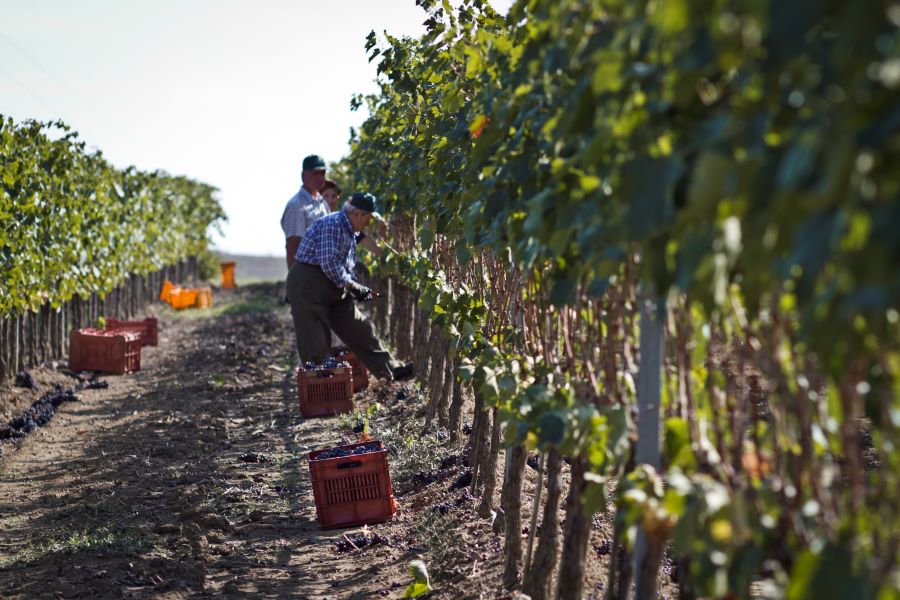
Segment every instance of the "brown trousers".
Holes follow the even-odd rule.
[[[335,333],[359,359],[375,377],[391,379],[391,370],[403,363],[394,359],[376,336],[371,322],[356,307],[352,296],[344,290],[336,287],[319,268],[295,262],[288,275],[287,282],[287,293],[290,303],[298,351],[301,361],[320,363],[331,354],[331,330]]]

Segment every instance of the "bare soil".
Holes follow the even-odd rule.
[[[422,431],[423,400],[415,385],[375,381],[356,397],[356,414],[307,420],[301,417],[292,372],[296,359],[282,284],[266,284],[216,292],[214,309],[179,313],[153,306],[160,319],[160,346],[144,348],[140,372],[123,376],[104,376],[109,388],[80,391],[78,401],[63,404],[53,421],[16,443],[0,442],[0,598],[180,598],[193,597],[400,598],[410,582],[409,561],[421,557],[428,565],[434,589],[429,598],[512,598],[501,589],[502,537],[474,511],[475,501],[464,487],[463,447],[451,448],[442,430]],[[362,415],[371,406],[370,432],[385,442],[399,511],[391,522],[343,530],[321,531],[317,522],[306,457],[308,451],[358,440]],[[40,389],[32,391],[6,384],[0,388],[0,426],[58,383],[66,388],[77,382],[52,365],[31,371]],[[611,524],[597,516],[588,553],[586,597],[601,598]],[[524,498],[532,497],[535,470],[528,467]],[[262,455],[264,462],[245,462],[246,454]],[[530,501],[522,523],[529,525]]]

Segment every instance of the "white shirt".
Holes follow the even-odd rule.
[[[281,225],[286,239],[290,237],[303,237],[307,229],[312,223],[330,212],[329,207],[320,193],[313,197],[306,188],[301,187],[300,191],[289,200],[284,210],[281,220]]]

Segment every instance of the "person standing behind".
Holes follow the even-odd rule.
[[[331,354],[331,331],[335,333],[376,377],[392,380],[408,379],[413,376],[412,364],[396,360],[383,346],[375,334],[372,324],[355,306],[354,300],[367,300],[374,297],[373,291],[352,279],[357,246],[355,233],[362,231],[373,218],[380,218],[375,206],[375,197],[371,194],[358,192],[338,211],[320,219],[311,226],[302,241],[287,279],[287,286],[300,361],[320,363]]]
[[[342,190],[340,186],[334,181],[330,179],[326,179],[323,187],[321,193],[328,207],[330,212],[334,212],[340,208],[340,201]]]
[[[320,192],[325,184],[326,165],[324,160],[319,156],[314,154],[304,158],[302,164],[302,185],[300,190],[290,199],[285,207],[281,220],[281,226],[284,232],[286,240],[286,259],[288,272],[293,265],[295,254],[306,231],[313,222],[329,213],[329,208]]]

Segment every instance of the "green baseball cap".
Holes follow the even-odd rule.
[[[380,221],[384,221],[382,215],[377,211],[376,198],[373,194],[365,192],[356,192],[350,198],[349,203],[356,208],[373,214],[374,218]]]
[[[308,156],[303,159],[302,166],[302,171],[309,171],[322,170],[326,169],[326,164],[324,160],[321,156],[313,154]]]

